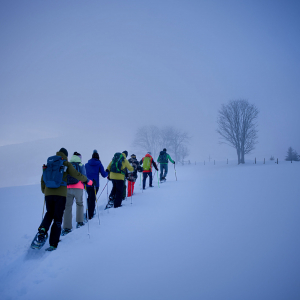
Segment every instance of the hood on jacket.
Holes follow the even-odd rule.
[[[79,163],[81,164],[81,160],[79,156],[75,155],[73,155],[70,160],[70,162]]]
[[[164,151],[160,151],[160,155],[163,155],[167,152]]]
[[[88,160],[88,164],[92,166],[96,166],[100,164],[100,160],[95,158],[91,158],[93,159]]]
[[[151,155],[147,153],[145,156],[145,157],[149,157],[152,158],[152,156]]]
[[[68,161],[68,157],[62,152],[56,152],[57,157],[58,156],[61,156],[64,160]]]

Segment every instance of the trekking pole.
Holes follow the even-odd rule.
[[[109,182],[107,182],[102,191],[98,197],[96,201],[98,201],[98,200],[102,194],[104,190],[108,183]]]
[[[88,226],[88,233],[90,239],[89,223],[88,218],[89,220],[88,209],[88,203],[87,196],[86,183],[85,186],[85,190],[86,194],[85,192],[86,196],[86,214]]]
[[[174,167],[176,180],[177,182],[177,178],[176,171],[175,164],[174,162]]]
[[[96,200],[97,211],[99,223],[100,226],[100,220],[99,213],[98,202],[96,196],[96,189],[94,185],[95,198]]]
[[[107,201],[109,199],[108,196],[108,178],[107,181]]]
[[[133,182],[131,182],[131,206],[132,204],[132,200],[133,186]]]
[[[159,181],[158,173],[157,171],[158,184],[159,189],[160,188]]]
[[[45,199],[44,197],[44,202],[42,216],[42,220],[43,222],[44,213],[45,203]]]
[[[107,178],[107,201],[106,208],[108,204],[110,199],[109,200],[108,191],[108,182],[109,182]],[[108,212],[109,214],[109,209]]]

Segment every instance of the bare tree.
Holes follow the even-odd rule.
[[[159,152],[160,146],[160,130],[156,126],[152,125],[148,126],[138,127],[133,143],[134,148],[137,148],[140,154],[144,154],[148,152],[151,152],[153,157],[157,157]]]
[[[178,154],[179,156],[179,161],[183,163],[181,164],[185,164],[183,162],[186,157],[188,157],[189,153],[189,149],[186,146],[182,145],[179,148]]]
[[[162,148],[167,148],[168,152],[172,155],[174,156],[175,161],[180,161],[182,155],[185,155],[185,158],[188,154],[188,150],[186,146],[186,144],[188,144],[191,137],[189,136],[187,132],[177,129],[171,126],[167,126],[162,129],[160,134],[161,140],[161,144]]]
[[[218,120],[218,127],[217,131],[220,135],[222,141],[219,143],[224,143],[229,145],[236,149],[238,158],[238,163],[245,163],[245,155],[250,153],[251,151],[255,149],[255,145],[257,142],[257,125],[256,121],[259,112],[255,105],[251,104],[246,100],[234,100],[225,105],[223,104],[219,111]]]
[[[185,132],[175,128],[172,126],[167,126],[160,129],[153,125],[148,126],[144,126],[137,129],[133,143],[133,147],[137,149],[141,155],[147,152],[151,152],[154,159],[157,159],[160,151],[164,148],[168,149],[167,150],[175,160],[180,161],[180,159],[184,159],[189,154],[187,146],[186,146],[190,139],[189,135]]]

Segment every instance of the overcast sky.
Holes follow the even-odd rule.
[[[83,136],[97,141],[98,152],[112,144],[120,147],[111,152],[121,151],[129,147],[134,137],[135,127],[146,125],[172,125],[187,131],[193,136],[191,158],[212,156],[217,159],[237,156],[233,148],[220,144],[216,130],[217,113],[222,104],[234,99],[247,99],[259,108],[259,143],[252,155],[262,159],[271,155],[284,156],[290,145],[300,153],[299,127],[300,89],[300,53],[299,49],[300,33],[300,1],[277,0],[241,1],[187,1],[99,1],[14,1],[0,1],[0,99],[1,103],[0,128],[0,146],[59,136]]]

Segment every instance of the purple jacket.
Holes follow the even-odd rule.
[[[96,182],[96,187],[98,187],[100,186],[99,181],[99,175],[100,173],[103,178],[106,178],[108,175],[107,171],[106,173],[103,166],[100,160],[99,160],[95,158],[91,158],[85,165],[87,176],[90,180],[93,180],[93,178]]]

